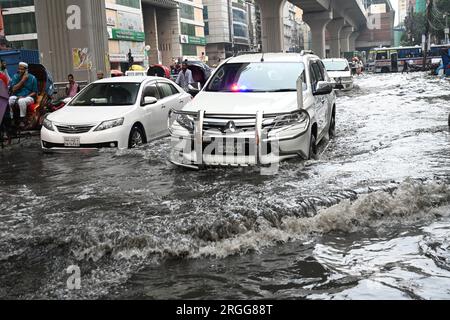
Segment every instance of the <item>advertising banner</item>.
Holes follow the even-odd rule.
[[[74,70],[89,70],[91,67],[91,62],[89,56],[89,52],[88,48],[73,48],[72,50],[72,54],[73,66]]]

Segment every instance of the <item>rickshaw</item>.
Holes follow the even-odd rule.
[[[25,127],[24,129],[30,131],[40,129],[44,117],[48,110],[49,105],[51,105],[53,95],[55,90],[52,76],[42,64],[30,64],[28,68],[28,72],[36,77],[38,84],[38,95],[34,103],[28,106]],[[16,127],[15,129],[18,130],[19,114],[19,109],[17,103],[13,108],[14,121],[12,125]]]

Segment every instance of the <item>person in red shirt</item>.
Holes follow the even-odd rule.
[[[0,79],[4,84],[7,88],[8,87],[9,81],[9,80],[5,74],[0,72]]]

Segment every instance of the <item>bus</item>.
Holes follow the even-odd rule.
[[[368,63],[368,69],[372,72],[379,73],[402,72],[406,61],[412,61],[413,65],[419,67],[423,67],[423,50],[421,46],[408,46],[410,47],[374,48],[369,52]],[[440,64],[442,50],[450,48],[450,44],[445,45],[432,45],[427,57],[427,63],[430,64],[436,65]]]

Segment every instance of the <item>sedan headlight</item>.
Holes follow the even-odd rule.
[[[274,121],[274,125],[272,129],[274,130],[291,126],[296,125],[304,125],[306,129],[307,127],[308,129],[310,117],[307,112],[303,110],[289,114],[285,115],[277,116]]]
[[[53,123],[49,120],[46,118],[45,118],[42,124],[43,127],[50,131],[55,131],[54,126],[53,128]]]
[[[124,122],[124,118],[120,118],[120,119],[111,120],[102,122],[94,131],[102,131],[110,129],[117,127],[122,126]]]

